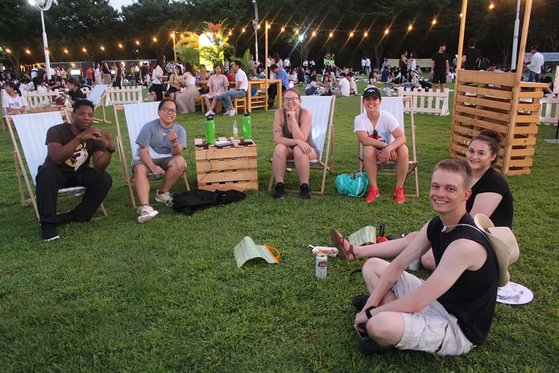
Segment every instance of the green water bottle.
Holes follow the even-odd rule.
[[[207,117],[206,124],[206,138],[207,144],[212,145],[216,144],[215,143],[215,122],[212,115],[211,117],[211,115]]]
[[[250,114],[249,112],[245,112],[245,113],[242,120],[242,137],[245,139],[252,139],[251,120]]]

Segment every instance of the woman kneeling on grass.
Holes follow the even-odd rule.
[[[318,159],[319,152],[312,138],[311,128],[312,126],[312,116],[309,110],[301,108],[300,104],[301,100],[299,92],[292,88],[285,90],[284,97],[284,108],[278,109],[275,113],[273,127],[273,138],[276,145],[272,161],[272,170],[273,176],[276,181],[274,196],[275,199],[284,198],[284,178],[287,159],[294,159],[297,173],[301,182],[300,191],[300,197],[303,199],[311,199],[311,193],[309,185],[310,165],[309,161]]]
[[[485,130],[471,140],[466,156],[466,160],[473,172],[473,178],[472,193],[466,204],[467,211],[473,216],[479,213],[489,216],[495,226],[504,226],[512,228],[513,212],[513,198],[506,181],[493,167],[497,160],[501,137],[497,132],[490,130]],[[378,244],[362,246],[352,246],[337,230],[333,229],[330,236],[342,255],[349,261],[364,257],[394,258],[414,239],[417,232],[410,233],[404,238],[383,242]],[[423,266],[428,269],[435,269],[435,264],[433,254],[431,249],[420,259]]]

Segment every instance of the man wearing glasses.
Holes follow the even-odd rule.
[[[172,207],[173,199],[169,191],[175,184],[186,170],[186,162],[181,152],[186,148],[186,131],[181,125],[175,122],[176,116],[176,105],[174,101],[167,99],[160,102],[158,109],[159,118],[145,124],[141,130],[136,141],[139,147],[137,153],[133,155],[132,167],[134,172],[136,192],[141,205],[138,211],[138,222],[142,224],[147,222],[159,214],[149,205],[150,184],[148,175],[152,177],[163,177],[163,184],[155,194],[155,201]]]
[[[379,189],[377,183],[377,162],[382,164],[392,161],[396,162],[396,185],[394,191],[394,199],[396,203],[401,204],[405,202],[405,198],[403,186],[407,175],[409,155],[405,135],[394,116],[386,111],[381,110],[381,93],[376,87],[370,87],[363,92],[363,102],[364,112],[354,118],[354,132],[357,136],[359,141],[364,147],[364,166],[369,182],[369,188],[365,200],[368,204],[374,202],[379,195]]]

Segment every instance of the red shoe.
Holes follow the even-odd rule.
[[[396,203],[401,204],[405,203],[405,199],[404,188],[402,187],[396,187],[394,191],[394,199]]]
[[[379,195],[379,189],[375,187],[370,187],[367,194],[365,198],[366,203],[371,203],[375,201]]]

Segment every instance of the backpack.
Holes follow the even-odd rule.
[[[182,213],[188,216],[192,215],[195,212],[208,207],[216,206],[226,204],[243,200],[246,196],[245,193],[236,190],[220,191],[219,190],[213,191],[208,191],[198,189],[200,190],[193,190],[185,192],[173,198],[173,204],[172,208],[176,212]]]
[[[336,177],[336,186],[338,193],[343,195],[347,195],[351,197],[360,197],[364,196],[367,190],[368,186],[368,181],[367,176],[365,172],[359,172],[352,174],[341,174]]]

